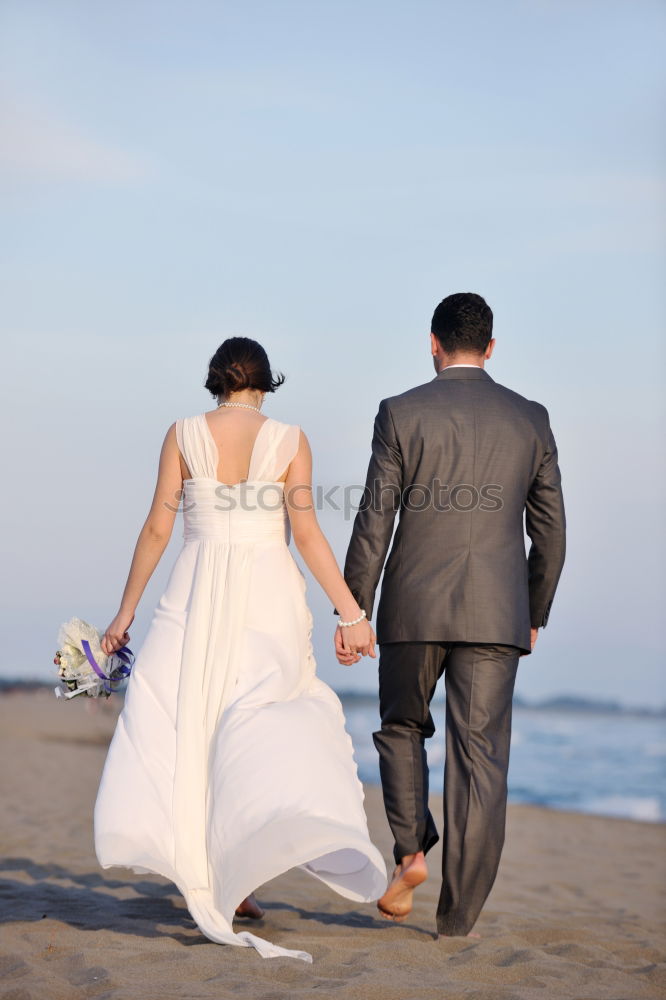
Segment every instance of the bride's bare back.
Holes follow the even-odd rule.
[[[248,479],[251,461],[255,445],[260,432],[268,418],[250,410],[226,408],[205,412],[204,418],[216,447],[219,460],[216,477],[219,482],[228,486],[233,486]],[[180,455],[181,472],[184,480],[192,477],[182,455]],[[278,481],[282,482],[286,481],[288,470],[285,470]]]

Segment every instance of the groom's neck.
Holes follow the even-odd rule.
[[[458,352],[454,354],[447,354],[443,351],[438,357],[438,372],[442,371],[446,368],[455,365],[472,365],[477,367],[484,368],[485,364],[485,356],[477,354]]]

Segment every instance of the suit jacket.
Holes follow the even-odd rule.
[[[399,521],[384,573],[376,625],[378,642],[435,641],[509,644],[530,652],[530,629],[546,625],[565,557],[565,516],[557,451],[546,408],[495,382],[482,368],[450,366],[431,381],[380,403],[375,425],[365,493],[355,519],[344,570],[345,579],[360,605],[371,618],[376,590],[393,532],[395,515],[399,510]],[[532,543],[526,556],[524,527]]]

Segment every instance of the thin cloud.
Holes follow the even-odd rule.
[[[28,179],[51,179],[110,184],[128,184],[143,180],[150,173],[147,161],[139,155],[100,141],[84,132],[54,112],[24,103],[11,103],[5,100],[0,105],[0,171],[6,175]]]

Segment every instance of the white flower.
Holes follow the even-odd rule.
[[[73,654],[77,653],[86,660],[82,645],[82,640],[87,640],[90,645],[92,654],[100,668],[104,670],[107,657],[102,650],[101,641],[103,634],[93,626],[77,618],[73,618],[68,622],[62,625],[58,637],[59,648],[68,655],[73,655],[73,663],[76,658]]]
[[[60,657],[61,663],[67,670],[78,670],[84,662],[88,661],[82,649],[80,649],[68,642],[61,643],[60,652]]]

